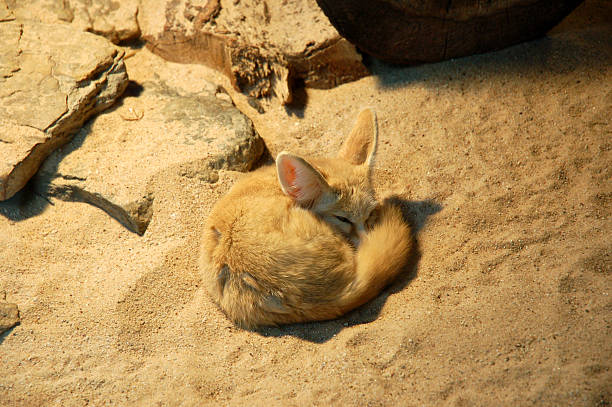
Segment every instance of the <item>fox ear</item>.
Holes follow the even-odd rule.
[[[360,165],[364,164],[369,167],[373,166],[377,147],[378,135],[377,121],[374,111],[368,108],[360,112],[353,128],[341,147],[338,157],[342,158],[347,161],[355,165]]]
[[[287,152],[281,152],[276,159],[277,172],[280,185],[284,193],[292,198],[301,206],[308,208],[312,207],[329,187],[327,183],[321,174],[307,162],[303,159]]]

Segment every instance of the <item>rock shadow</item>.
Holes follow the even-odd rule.
[[[602,37],[610,33],[610,24],[604,20],[612,16],[612,3],[596,2],[586,2],[563,20],[545,36],[534,40],[521,43],[499,50],[433,63],[409,65],[396,65],[384,62],[376,58],[364,55],[364,63],[375,78],[379,89],[395,89],[417,84],[434,89],[444,86],[452,86],[455,82],[469,80],[476,83],[497,78],[519,78],[531,73],[538,73],[543,77],[570,72],[586,68],[597,69],[604,69],[612,64],[612,48],[609,41],[602,41]]]
[[[304,113],[308,103],[308,95],[306,89],[306,85],[302,79],[297,79],[299,80],[295,80],[291,83],[292,95],[292,101],[284,106],[285,111],[288,116],[294,116],[298,118],[303,119],[304,117]]]
[[[2,345],[4,341],[13,331],[16,328],[21,324],[19,323],[16,324],[16,325],[4,331],[0,332],[0,345]]]
[[[77,131],[69,142],[55,150],[44,160],[36,174],[30,179],[26,185],[11,198],[0,203],[0,214],[10,220],[16,222],[22,221],[39,215],[50,206],[54,206],[53,202],[50,198],[49,189],[51,181],[58,176],[57,171],[61,159],[81,147],[85,139],[91,130],[91,124],[97,115],[91,118]],[[46,168],[44,174],[39,169],[44,167]],[[73,201],[84,202],[83,200],[73,199]]]
[[[0,215],[13,222],[19,222],[36,216],[42,213],[49,205],[53,206],[54,204],[48,199],[37,191],[32,178],[25,186],[12,197],[10,199],[0,202]]]
[[[401,208],[405,220],[411,227],[413,248],[406,265],[395,282],[381,292],[381,294],[371,301],[337,319],[326,321],[293,324],[276,327],[265,327],[254,331],[265,337],[274,337],[293,336],[314,343],[325,343],[336,335],[344,328],[369,323],[377,319],[389,296],[402,290],[417,276],[418,263],[421,257],[421,252],[419,246],[418,235],[426,223],[428,218],[442,209],[441,205],[431,200],[417,201],[407,201],[395,195],[387,199],[396,204]]]
[[[129,81],[127,88],[114,104],[107,109],[92,116],[78,129],[67,143],[53,151],[41,164],[40,168],[47,167],[44,175],[39,171],[29,180],[27,184],[10,199],[0,202],[0,215],[14,222],[19,222],[39,215],[49,206],[55,205],[48,197],[50,182],[57,174],[57,170],[62,158],[70,154],[81,147],[91,130],[91,124],[100,115],[114,111],[123,105],[123,100],[129,96],[138,96],[144,89],[141,85],[133,81]],[[80,199],[77,193],[71,201],[80,202],[86,202],[84,198]]]

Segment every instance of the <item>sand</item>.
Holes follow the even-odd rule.
[[[200,231],[211,207],[239,175],[222,171],[218,183],[210,184],[169,170],[154,177],[153,219],[143,237],[130,232],[100,210],[86,204],[48,201],[28,190],[0,207],[0,290],[21,309],[21,324],[0,337],[0,406],[160,405],[371,406],[471,405],[604,406],[612,404],[612,278],[612,8],[608,2],[587,1],[545,38],[494,53],[416,67],[394,67],[369,59],[372,76],[328,90],[302,90],[295,106],[270,105],[259,115],[242,96],[229,91],[237,106],[252,119],[272,156],[282,150],[319,155],[334,155],[360,109],[367,106],[377,110],[381,141],[374,179],[380,196],[399,193],[418,242],[409,270],[377,299],[338,320],[248,331],[235,328],[213,304],[203,289],[197,265]],[[212,72],[193,68],[194,75],[222,81]],[[128,72],[139,72],[128,60]]]

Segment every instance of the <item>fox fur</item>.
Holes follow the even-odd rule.
[[[286,152],[279,153],[275,166],[265,167],[245,176],[215,205],[207,221],[202,240],[200,266],[208,292],[227,316],[239,326],[250,329],[260,326],[333,319],[373,299],[404,268],[412,246],[411,232],[398,207],[386,202],[381,204],[376,201],[371,179],[378,138],[374,112],[368,109],[360,113],[356,124],[335,158],[306,159]]]

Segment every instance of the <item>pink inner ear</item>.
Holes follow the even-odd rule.
[[[278,165],[279,177],[283,191],[298,203],[303,206],[308,206],[315,202],[319,197],[322,191],[318,173],[306,163],[295,157],[286,155],[281,157]]]
[[[285,180],[288,187],[286,193],[294,198],[298,198],[300,194],[300,187],[296,183],[296,168],[291,164],[290,160],[284,160],[281,164],[283,175],[284,180]]]

